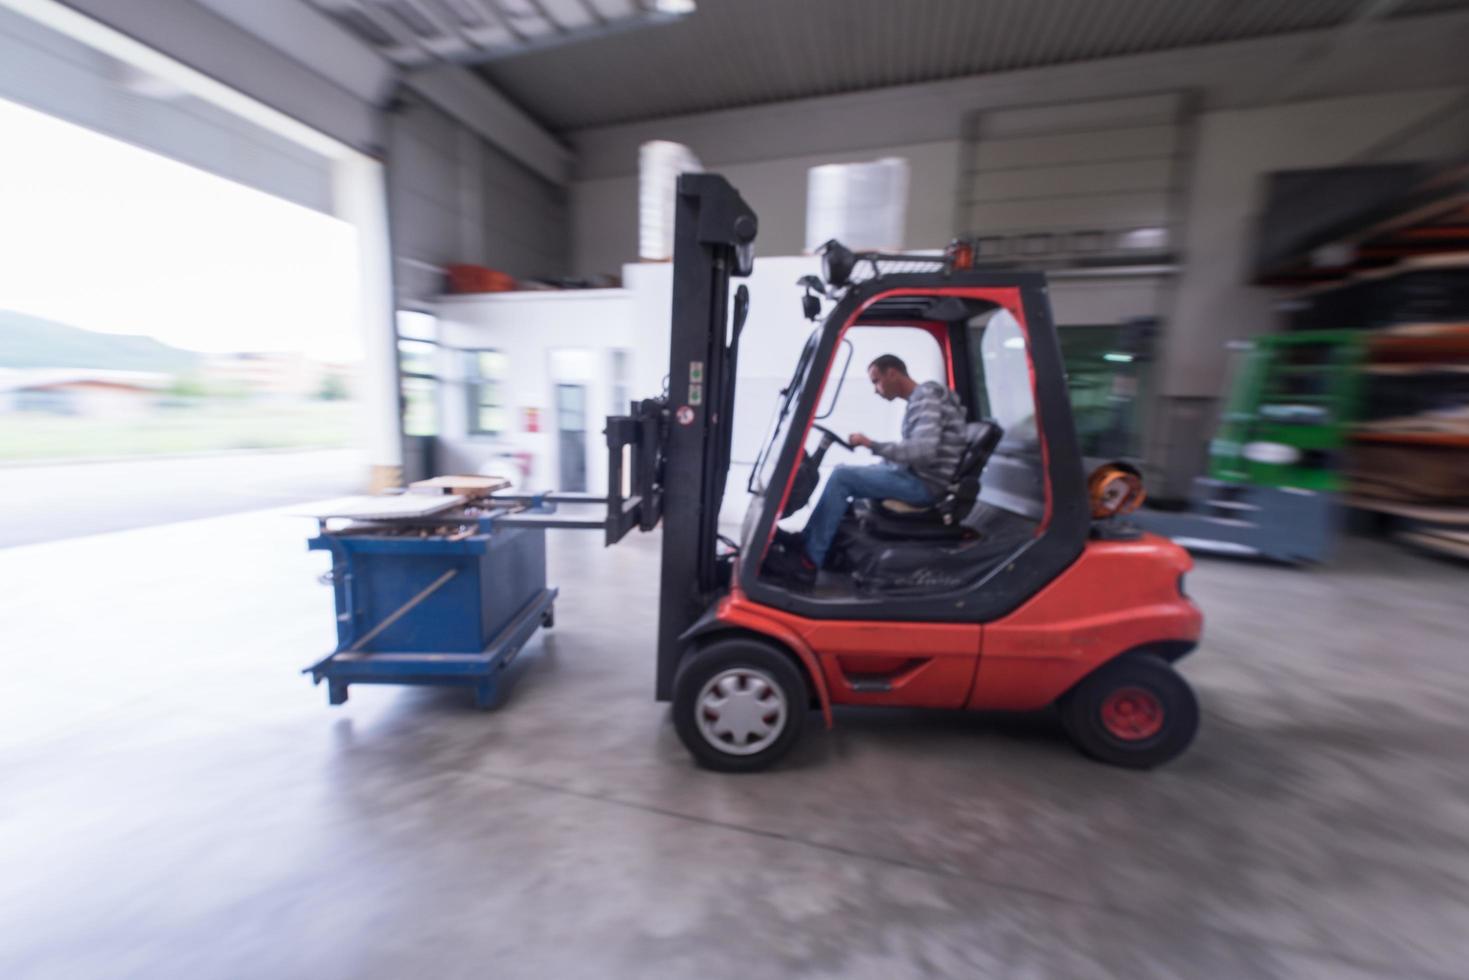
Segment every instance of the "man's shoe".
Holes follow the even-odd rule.
[[[816,583],[818,568],[802,551],[792,551],[776,544],[770,550],[762,567],[762,575],[770,577],[788,586],[810,589]]]

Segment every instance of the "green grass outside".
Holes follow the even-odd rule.
[[[346,401],[312,402],[284,405],[262,405],[245,402],[205,403],[193,406],[158,409],[144,417],[126,421],[60,416],[29,412],[0,414],[0,462],[9,461],[173,454],[233,450],[350,446],[355,440],[354,405]]]

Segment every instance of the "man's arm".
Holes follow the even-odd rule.
[[[892,462],[912,466],[922,466],[932,461],[939,451],[943,427],[943,401],[924,386],[914,390],[910,401],[908,413],[912,420],[912,428],[903,440],[894,442],[871,441],[869,447],[873,453]]]

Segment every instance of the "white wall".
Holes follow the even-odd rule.
[[[606,486],[606,447],[603,420],[613,409],[611,350],[631,350],[635,373],[643,368],[632,298],[626,290],[586,290],[582,291],[530,292],[442,298],[436,305],[440,351],[439,372],[440,472],[475,473],[508,453],[529,452],[535,461],[524,489],[560,489],[555,387],[558,382],[587,385],[586,451],[588,491],[602,493]],[[499,437],[468,435],[468,390],[465,384],[465,357],[457,349],[494,349],[506,354],[509,374],[506,385],[511,430]],[[525,432],[523,409],[539,410],[540,432]],[[633,386],[633,396],[649,394]],[[661,363],[667,364],[666,343]]]

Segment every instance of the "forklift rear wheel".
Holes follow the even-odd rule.
[[[715,642],[686,656],[675,678],[673,698],[673,720],[680,739],[700,765],[723,772],[754,772],[768,767],[787,753],[801,735],[810,699],[803,676],[787,654],[754,639],[734,638]]]
[[[1098,760],[1123,767],[1145,769],[1164,764],[1182,753],[1194,739],[1199,723],[1198,703],[1188,683],[1165,661],[1149,654],[1123,657],[1101,668],[1070,692],[1060,705],[1063,724],[1071,740],[1082,752]]]

